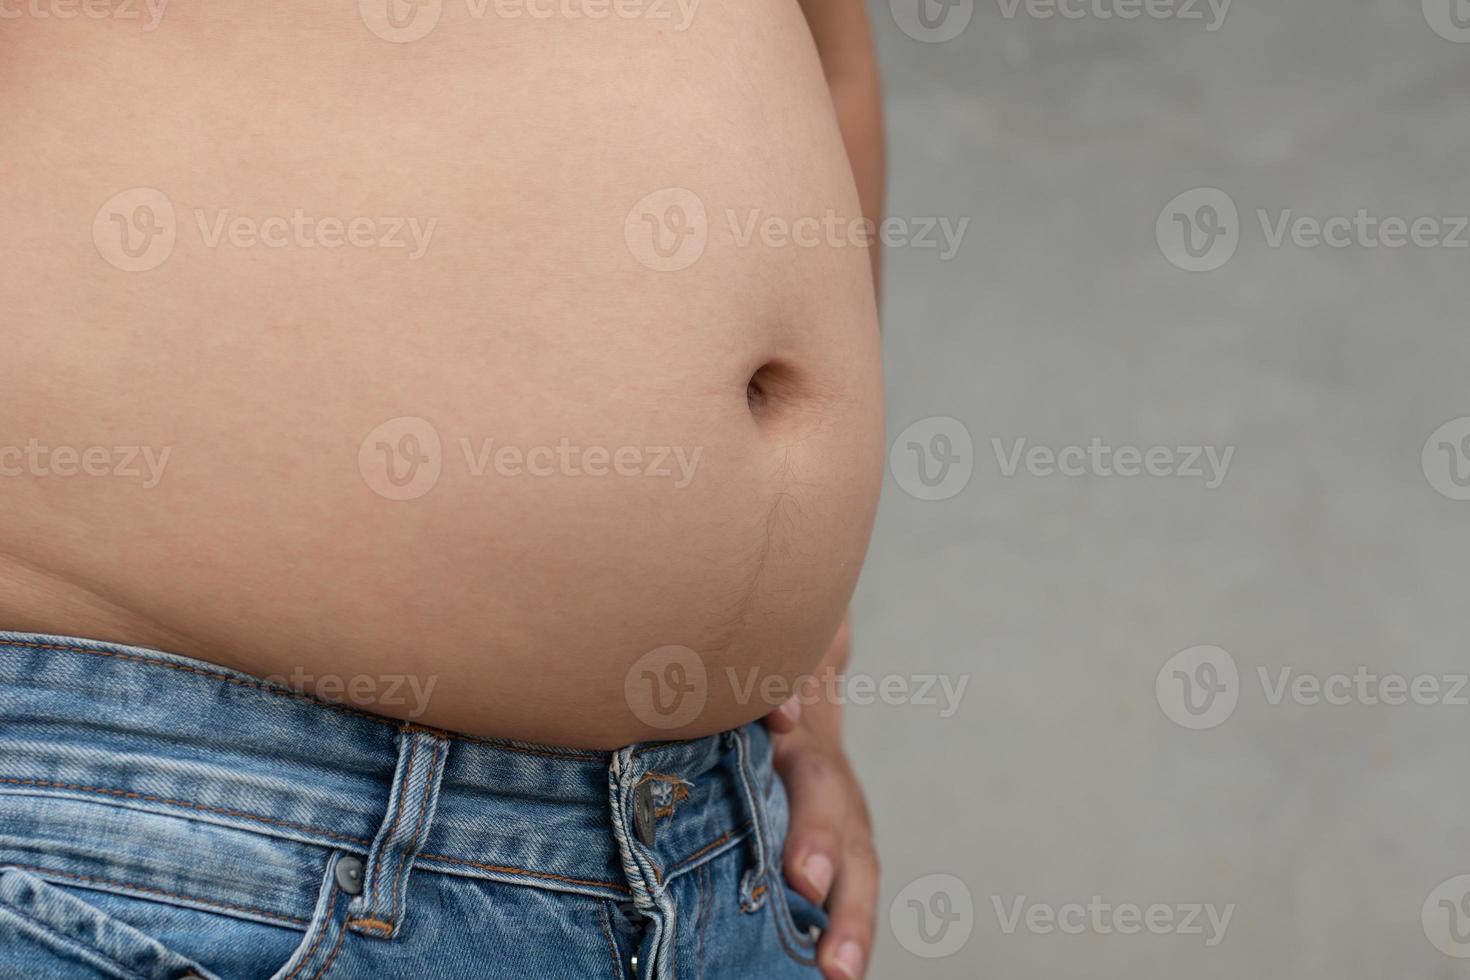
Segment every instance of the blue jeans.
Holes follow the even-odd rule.
[[[818,978],[814,940],[825,923],[822,912],[783,886],[780,861],[788,807],[765,730],[759,724],[694,741],[639,744],[609,753],[469,738],[333,705],[214,665],[149,650],[75,639],[0,632],[0,977],[289,980],[372,978],[667,978]]]

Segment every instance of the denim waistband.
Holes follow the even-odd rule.
[[[765,865],[767,810],[777,808],[784,827],[785,794],[772,775],[770,741],[761,724],[690,741],[640,744],[613,752],[584,751],[470,737],[392,720],[332,703],[225,668],[167,653],[88,640],[0,631],[0,793],[91,801],[170,815],[275,839],[363,855],[372,875],[374,862],[571,892],[652,906],[667,880],[736,846],[751,846]],[[373,907],[394,911],[390,893]]]

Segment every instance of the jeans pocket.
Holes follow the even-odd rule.
[[[776,926],[783,938],[782,945],[791,958],[804,965],[814,965],[819,938],[828,925],[828,918],[824,909],[816,905],[785,884],[783,875],[778,871],[772,874],[771,899],[767,904],[776,920]]]
[[[89,977],[143,980],[217,980],[213,974],[141,932],[24,870],[0,868],[0,953],[7,967],[19,970],[16,975],[41,980],[72,980]]]

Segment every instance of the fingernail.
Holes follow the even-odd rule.
[[[781,705],[780,710],[793,724],[798,723],[801,717],[802,711],[802,706],[800,702],[796,697],[792,697]]]
[[[828,857],[822,854],[815,854],[808,857],[803,864],[803,871],[811,884],[816,888],[821,900],[825,900],[833,879],[834,869],[832,862]]]
[[[863,961],[863,951],[857,942],[849,940],[840,945],[833,958],[833,965],[850,980],[858,980],[861,974]]]

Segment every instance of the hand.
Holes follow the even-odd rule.
[[[814,690],[806,688],[764,719],[773,737],[775,766],[784,781],[790,801],[790,820],[783,864],[791,888],[816,904],[826,906],[831,921],[819,944],[818,959],[826,980],[862,980],[873,945],[880,870],[864,792],[847,757],[842,738],[841,707],[826,698],[813,698]],[[825,691],[828,672],[844,668],[850,651],[850,626],[845,619],[818,673]]]

